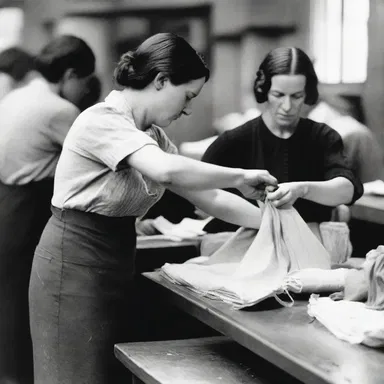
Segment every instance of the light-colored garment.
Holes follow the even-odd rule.
[[[337,131],[343,139],[345,153],[349,160],[352,168],[363,183],[379,179],[383,176],[382,168],[383,166],[383,152],[379,146],[374,134],[369,128],[358,121],[351,116],[343,115],[334,108],[325,102],[321,102],[308,114],[308,118],[318,122],[322,122],[327,124]]]
[[[318,295],[312,295],[309,301],[308,310],[308,314],[318,320],[331,332],[338,338],[347,341],[352,344],[364,344],[373,347],[384,347],[384,311],[379,311],[366,308],[365,303],[344,300],[340,301],[334,301],[326,297],[318,297]]]
[[[78,115],[80,111],[73,105],[53,92],[46,80],[37,77],[25,86],[12,91],[0,101],[0,179],[3,183],[20,185],[53,177],[64,139],[71,125]]]
[[[120,91],[112,91],[103,103],[99,103],[80,114],[71,128],[65,141],[62,154],[57,167],[52,203],[55,207],[80,210],[115,217],[144,215],[152,205],[160,199],[164,191],[164,187],[145,176],[122,161],[129,155],[147,145],[156,145],[166,152],[171,153],[177,153],[177,149],[160,127],[153,126],[144,132],[136,128],[131,109]]]
[[[241,308],[253,305],[270,296],[275,296],[287,289],[298,292],[300,287],[284,287],[284,280],[288,273],[301,269],[310,268],[330,269],[331,263],[330,256],[323,246],[294,208],[283,210],[279,210],[270,203],[266,203],[259,231],[241,228],[221,247],[207,260],[200,264],[189,262],[182,264],[165,264],[161,270],[163,275],[175,283],[183,285],[203,295],[230,303],[236,308]]]

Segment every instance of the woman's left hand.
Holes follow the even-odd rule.
[[[278,184],[278,188],[276,191],[267,193],[267,197],[269,201],[271,201],[274,206],[280,209],[284,209],[291,208],[298,198],[304,197],[306,193],[306,185],[302,182],[289,182],[285,183]]]

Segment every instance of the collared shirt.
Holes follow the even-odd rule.
[[[104,102],[99,103],[81,113],[72,126],[65,141],[62,154],[58,164],[55,177],[54,193],[52,204],[58,208],[75,209],[114,217],[131,216],[140,216],[146,213],[150,207],[158,201],[164,192],[164,187],[132,168],[123,160],[131,154],[147,145],[156,145],[166,152],[171,153],[177,153],[176,147],[168,138],[161,128],[153,125],[146,131],[139,130],[135,124],[131,109],[123,94],[119,91],[112,91]]]
[[[25,86],[12,91],[0,101],[0,181],[6,184],[20,185],[53,177],[64,139],[70,127],[80,112],[75,106],[52,91],[47,81],[42,78],[36,78]]]

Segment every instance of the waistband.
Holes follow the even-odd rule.
[[[51,206],[51,210],[53,215],[58,219],[63,222],[83,225],[87,227],[91,227],[95,226],[99,227],[128,228],[135,225],[136,217],[132,216],[116,217],[112,217],[99,214],[72,209],[60,209],[52,205]]]

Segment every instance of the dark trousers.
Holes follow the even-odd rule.
[[[114,356],[114,343],[133,340],[131,323],[134,313],[132,302],[135,246],[136,246],[135,221],[134,217],[114,218],[72,210],[62,210],[52,207],[53,214],[46,226],[35,252],[30,283],[30,316],[34,355],[35,382],[41,384],[85,384],[128,383],[130,376],[128,371]]]
[[[33,383],[33,364],[32,347],[29,324],[28,289],[34,250],[39,240],[42,231],[50,215],[50,202],[52,195],[53,181],[49,180],[30,184],[23,186],[10,186],[0,183],[0,383],[9,381],[13,383],[28,384]]]

